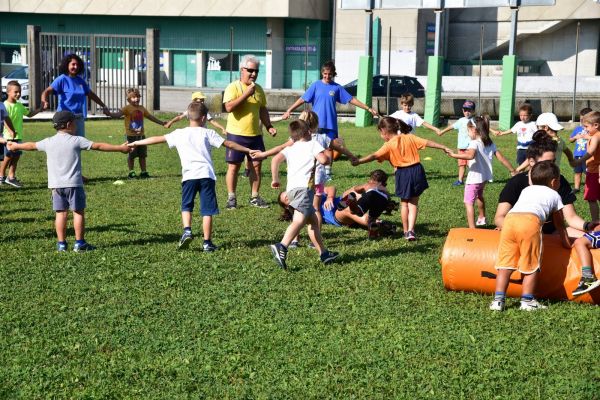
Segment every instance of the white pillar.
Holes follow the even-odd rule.
[[[273,88],[273,84],[272,80],[273,78],[272,67],[273,67],[272,60],[272,52],[271,50],[267,50],[265,56],[265,68],[266,72],[265,83],[265,88],[267,89],[271,89]]]
[[[161,61],[162,65],[160,69],[161,71],[160,75],[161,77],[160,82],[161,80],[161,86],[162,84],[167,85],[172,85],[173,83],[170,78],[170,51],[168,50],[163,50],[162,53],[162,57]]]
[[[207,52],[203,51],[196,51],[196,86],[200,87],[204,87],[206,84],[206,78],[205,74],[206,66],[206,60]]]
[[[21,64],[24,65],[28,65],[28,61],[27,56],[28,52],[27,50],[27,46],[24,45],[20,47],[21,59]]]

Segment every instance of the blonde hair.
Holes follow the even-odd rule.
[[[600,112],[596,111],[586,113],[582,118],[581,116],[581,122],[591,124],[600,124]]]
[[[128,99],[132,97],[137,97],[141,98],[141,96],[140,91],[136,88],[130,88],[126,89],[126,94]]]
[[[309,111],[305,110],[304,112],[303,110],[299,116],[299,119],[305,121],[308,125],[311,132],[311,133],[315,133],[317,132],[319,123],[318,116],[314,111]]]
[[[406,104],[410,106],[411,108],[414,104],[414,95],[410,93],[405,93],[400,96],[400,101],[399,99],[400,104]]]

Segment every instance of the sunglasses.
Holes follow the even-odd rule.
[[[250,74],[254,73],[258,74],[259,73],[259,69],[255,69],[243,67],[243,69],[244,69]]]

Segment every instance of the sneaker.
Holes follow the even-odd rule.
[[[219,248],[211,241],[205,241],[203,244],[203,251],[206,252],[213,252]]]
[[[16,178],[6,178],[4,182],[14,187],[19,188],[23,187],[22,183],[15,177]]]
[[[525,301],[521,300],[520,305],[520,310],[530,311],[534,311],[543,309],[547,309],[548,307],[540,303],[535,299],[527,301]]]
[[[275,260],[280,267],[284,269],[288,268],[287,267],[286,263],[287,251],[288,251],[285,247],[285,246],[280,243],[277,243],[270,246],[273,255]]]
[[[451,185],[454,186],[459,186],[463,185],[463,181],[457,180]]]
[[[128,175],[128,179],[133,179],[137,178],[137,173],[136,175],[135,171],[130,171]]]
[[[490,304],[489,309],[492,311],[504,311],[505,307],[505,302],[503,301],[495,300]]]
[[[600,280],[593,278],[584,278],[582,277],[577,287],[572,293],[573,296],[578,296],[586,293],[591,291],[600,286]]]
[[[146,171],[142,171],[140,174],[140,178],[142,179],[146,179],[150,178],[150,176],[148,172]]]
[[[325,264],[327,264],[333,261],[339,257],[341,255],[337,252],[333,252],[328,250],[325,250],[320,256],[320,260]]]
[[[484,217],[482,218],[478,218],[476,222],[476,226],[483,226],[487,225],[486,220],[486,218]]]
[[[408,241],[416,241],[416,236],[414,232],[415,231],[409,231],[405,233],[405,239]]]
[[[259,196],[258,196],[250,199],[249,204],[255,207],[260,208],[269,208],[269,206],[267,202]]]
[[[375,222],[368,224],[368,239],[373,240],[379,238],[381,234],[379,224]]]
[[[292,248],[294,249],[300,247],[300,245],[299,241],[293,241],[289,244],[288,249],[292,249]]]
[[[76,252],[83,252],[92,251],[96,249],[96,247],[89,244],[90,243],[84,242],[85,243],[81,244],[76,243],[73,248],[73,251]]]
[[[228,210],[232,210],[237,208],[237,199],[235,198],[229,198],[227,201],[226,205],[226,209]]]
[[[57,243],[57,252],[66,252],[67,250],[67,243]]]
[[[178,247],[181,250],[187,249],[193,239],[193,234],[189,231],[184,231],[180,239]]]
[[[579,188],[576,188],[572,189],[571,193],[574,194],[576,194],[580,192],[580,189]]]

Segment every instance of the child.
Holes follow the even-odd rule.
[[[507,215],[502,226],[496,267],[497,273],[494,299],[490,306],[491,311],[503,311],[505,307],[505,295],[512,272],[517,269],[523,276],[522,292],[520,306],[521,310],[531,311],[548,308],[534,299],[534,294],[540,267],[542,248],[542,226],[550,214],[554,215],[553,220],[559,232],[564,248],[571,248],[564,224],[564,219],[562,213],[563,204],[557,190],[560,185],[560,175],[558,166],[553,161],[540,161],[532,167],[530,177],[532,184],[523,190],[517,202]]]
[[[570,163],[574,161],[573,154],[559,135],[558,131],[564,129],[562,125],[559,124],[556,115],[552,113],[543,113],[536,119],[536,124],[539,130],[545,130],[550,137],[557,142],[558,147],[557,148],[555,161],[557,165],[560,169],[560,164],[563,153],[566,156]]]
[[[464,153],[469,145],[470,139],[468,134],[467,125],[468,122],[471,118],[475,109],[475,103],[467,99],[462,106],[463,117],[458,120],[452,125],[450,125],[439,132],[438,135],[441,136],[453,129],[458,130],[457,143],[458,153]],[[458,159],[458,179],[453,184],[453,186],[459,186],[464,184],[463,180],[465,172],[465,168],[468,164],[466,160]]]
[[[11,121],[3,102],[0,102],[0,162],[4,160],[4,156],[5,146],[6,140],[3,135],[3,130],[6,128],[11,136],[14,137],[15,133],[14,132],[14,128]],[[0,185],[4,184],[4,179],[0,179]]]
[[[378,124],[378,130],[385,143],[378,151],[353,163],[354,166],[376,160],[381,162],[387,159],[396,170],[396,194],[401,200],[401,215],[405,239],[412,241],[416,240],[414,229],[417,217],[419,197],[428,187],[424,169],[420,162],[418,151],[426,147],[437,148],[451,154],[450,149],[440,144],[410,134],[410,127],[402,121],[389,117],[383,117]]]
[[[187,249],[193,239],[191,227],[195,196],[199,192],[201,212],[203,220],[203,235],[204,239],[203,248],[204,252],[214,252],[218,247],[212,243],[212,232],[213,216],[219,213],[215,189],[216,178],[210,152],[213,147],[218,149],[221,145],[247,154],[252,150],[221,137],[215,131],[203,128],[208,108],[202,103],[194,102],[189,105],[187,110],[189,122],[189,127],[176,130],[169,134],[162,136],[156,136],[130,143],[127,145],[134,148],[140,146],[151,145],[166,142],[169,148],[176,148],[180,158],[182,169],[182,213],[183,233],[179,242],[179,249]]]
[[[141,95],[138,89],[132,88],[128,88],[126,92],[128,104],[122,108],[119,112],[113,113],[107,113],[110,117],[115,118],[125,117],[124,119],[126,139],[128,143],[144,139],[144,117],[157,124],[166,127],[167,123],[160,120],[155,117],[144,107],[140,105]],[[128,178],[133,179],[137,177],[134,168],[135,157],[139,158],[140,170],[141,168],[140,178],[145,179],[150,177],[146,168],[147,146],[139,146],[129,153],[127,161],[129,170]]]
[[[84,137],[77,135],[76,116],[68,111],[59,111],[53,115],[53,126],[58,131],[55,135],[38,142],[30,142],[26,143],[10,142],[7,145],[11,151],[28,150],[44,151],[47,155],[48,181],[48,186],[52,191],[53,210],[56,212],[55,225],[58,242],[56,251],[63,252],[67,251],[66,232],[67,228],[68,210],[72,210],[76,243],[72,249],[76,252],[93,251],[95,247],[86,242],[84,237],[85,229],[85,217],[86,199],[81,172],[81,150],[93,150],[128,153],[129,149],[126,145],[115,145],[92,142]]]
[[[207,113],[206,117],[206,121],[208,121],[215,128],[220,130],[224,136],[226,135],[226,131],[224,127],[215,120],[213,118],[211,114]],[[191,97],[192,102],[205,103],[206,96],[202,92],[198,91],[193,93]],[[187,117],[187,111],[186,111],[176,116],[165,124],[165,128],[170,128],[173,124]],[[272,118],[270,122],[274,122]],[[204,129],[207,126],[203,126]]]
[[[272,172],[272,187],[277,189],[280,185],[279,180],[279,165],[286,159],[288,170],[286,190],[290,206],[294,208],[293,218],[284,235],[281,242],[271,245],[271,250],[275,260],[281,268],[287,269],[286,260],[289,245],[303,227],[308,224],[308,231],[309,237],[315,248],[319,252],[321,261],[326,264],[338,258],[340,253],[328,251],[324,246],[318,221],[313,204],[314,193],[313,188],[314,176],[314,170],[317,162],[324,165],[330,161],[324,153],[325,149],[317,142],[312,140],[308,124],[304,121],[292,121],[289,126],[290,136],[294,143],[290,146],[285,148],[273,158],[271,166]]]
[[[582,276],[576,288],[572,293],[573,296],[578,296],[587,293],[600,286],[600,281],[595,277],[593,269],[593,258],[590,250],[600,248],[600,225],[591,232],[586,233],[581,237],[575,240],[573,247],[575,248],[582,265]]]
[[[489,135],[489,121],[484,117],[479,116],[469,121],[467,125],[471,141],[465,153],[453,153],[449,155],[454,158],[468,160],[469,170],[465,184],[464,196],[464,200],[469,228],[473,228],[486,225],[485,208],[485,200],[483,196],[484,189],[487,182],[493,179],[492,161],[494,154],[502,164],[513,174],[515,171],[511,164],[500,152],[492,141]],[[479,212],[477,221],[475,221],[473,202],[477,202]]]
[[[417,113],[411,111],[414,104],[414,96],[410,93],[406,93],[401,96],[399,100],[402,110],[399,110],[390,115],[390,117],[403,120],[406,123],[411,127],[410,133],[415,133],[417,127],[423,126],[433,131],[440,136],[440,130],[422,119]]]
[[[600,199],[600,183],[599,179],[600,153],[600,136],[598,133],[600,129],[600,112],[596,111],[585,114],[581,120],[583,127],[590,137],[587,148],[587,152],[579,159],[575,161],[570,165],[575,166],[586,162],[586,175],[584,191],[584,200],[588,201],[591,215],[593,221],[597,221],[600,216],[598,202]]]
[[[521,165],[526,159],[526,151],[532,140],[533,134],[538,130],[535,122],[531,121],[531,118],[533,110],[531,104],[527,103],[523,103],[519,108],[519,117],[520,121],[515,124],[511,129],[504,131],[498,131],[491,129],[489,130],[497,136],[507,135],[512,133],[517,134],[517,166]]]
[[[574,152],[573,153],[575,161],[584,156],[587,150],[587,145],[590,137],[581,124],[581,120],[584,115],[592,111],[592,108],[583,108],[580,112],[580,124],[574,130],[570,136],[569,141],[571,143],[575,142]],[[579,164],[573,168],[574,174],[574,186],[573,193],[578,193],[580,190],[582,173],[585,172],[586,168],[584,164]]]
[[[21,95],[21,86],[17,81],[13,80],[8,82],[6,87],[7,99],[4,104],[14,129],[12,132],[6,124],[3,133],[4,139],[18,143],[22,142],[23,128],[23,116],[31,117],[37,114],[41,109],[30,111],[22,104],[18,101]],[[0,181],[20,189],[23,186],[16,176],[17,165],[22,153],[21,151],[11,151],[7,148],[4,148],[4,159],[0,166]],[[5,174],[8,167],[8,178]]]

